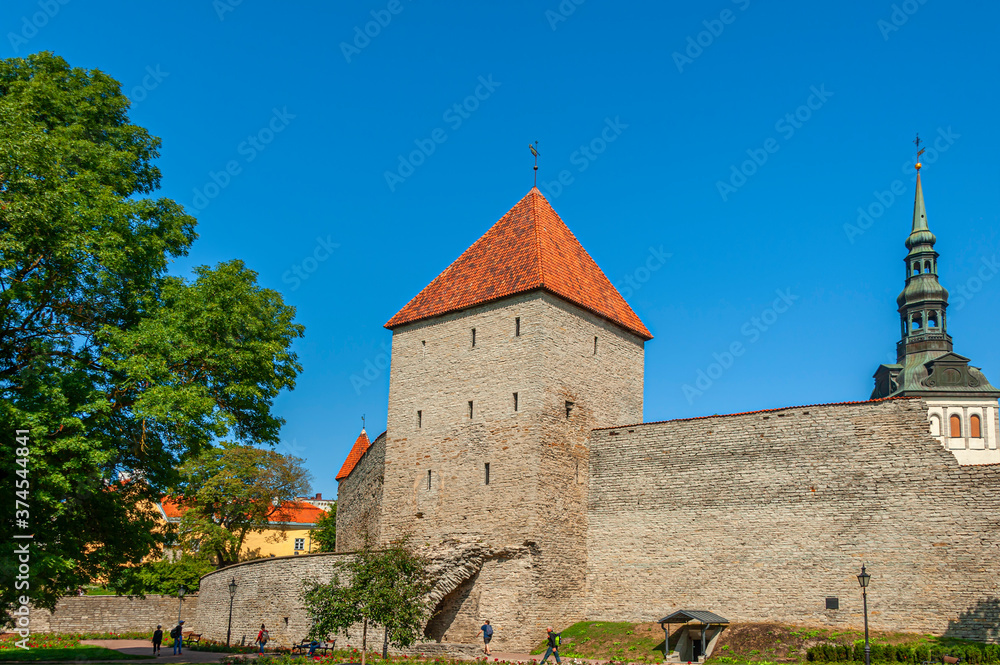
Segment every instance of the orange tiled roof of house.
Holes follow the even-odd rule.
[[[336,478],[337,481],[341,481],[349,475],[357,463],[367,450],[370,444],[366,431],[362,429]]]
[[[305,502],[297,501],[287,501],[282,506],[279,512],[274,513],[269,521],[273,523],[302,524],[314,524],[324,512],[321,508]],[[180,506],[174,498],[166,496],[161,499],[160,506],[165,517],[171,522],[181,518],[187,509]]]
[[[466,251],[384,325],[390,329],[409,323],[490,302],[498,299],[539,289],[550,292],[595,314],[647,340],[652,339],[652,335],[618,292],[537,188],[533,189],[523,198]]]

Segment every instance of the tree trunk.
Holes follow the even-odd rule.
[[[368,620],[364,617],[363,624],[362,647],[362,654],[361,665],[365,665],[366,661],[366,648],[367,626]]]

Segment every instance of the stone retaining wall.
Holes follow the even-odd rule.
[[[185,621],[185,628],[198,632],[200,628],[197,618],[199,603],[199,595],[185,596],[181,604],[176,596],[148,595],[145,599],[114,596],[71,596],[60,599],[54,612],[35,608],[30,615],[32,632],[41,633],[111,632],[148,631],[151,635],[157,624],[162,624],[166,633],[176,624],[180,604],[181,616]]]

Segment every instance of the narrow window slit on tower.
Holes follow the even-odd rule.
[[[428,469],[427,474],[427,489],[429,490],[431,489],[432,481],[432,471]]]
[[[417,414],[417,424],[418,428],[422,428],[422,411],[418,409]]]
[[[515,336],[520,336],[520,317],[516,317],[515,320]]]
[[[565,402],[566,419],[570,418],[571,411],[574,405],[574,402],[568,401]]]
[[[514,392],[516,393],[513,393],[513,402],[514,412],[518,411],[518,393]]]
[[[473,419],[473,401],[469,401],[468,404],[468,409],[469,419]]]
[[[488,485],[490,484],[490,463],[486,462],[484,466],[485,476],[485,484]]]
[[[593,354],[595,355],[597,354],[598,342],[598,338],[596,335],[594,338],[594,345]]]
[[[472,347],[476,347],[476,329],[472,327],[471,332],[471,339]]]

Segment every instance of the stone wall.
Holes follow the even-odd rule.
[[[473,641],[483,619],[505,622],[495,639],[506,648],[523,648],[540,640],[547,623],[581,617],[585,580],[587,444],[592,427],[642,420],[643,342],[639,338],[563,300],[539,291],[396,328],[393,334],[381,540],[412,534],[415,543],[434,547],[445,541],[479,544],[493,552],[527,547],[531,558],[490,560],[438,608],[449,624],[431,626],[432,633],[456,641]]]
[[[678,608],[708,609],[734,621],[771,621],[861,627],[862,601],[856,577],[863,562],[872,576],[868,599],[873,629],[929,632],[996,642],[1000,609],[1000,466],[963,466],[928,433],[927,404],[915,398],[884,401],[790,408],[774,411],[647,424],[594,431],[591,443],[587,580],[590,618],[607,620],[650,621]],[[826,596],[839,596],[841,610],[824,610]]]
[[[353,552],[358,550],[364,545],[366,538],[375,543],[379,542],[385,462],[385,435],[383,434],[373,442],[348,476],[338,483],[337,525],[336,552]]]
[[[60,599],[54,612],[38,609],[32,610],[31,617],[31,632],[48,633],[109,632],[148,631],[151,635],[157,624],[163,625],[166,633],[176,624],[179,608],[185,623],[185,629],[200,631],[197,615],[199,600],[199,595],[185,596],[182,603],[174,596],[150,595],[144,599],[113,596],[71,596]]]

